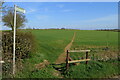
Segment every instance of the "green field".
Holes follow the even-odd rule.
[[[16,78],[57,78],[61,77],[61,75],[66,78],[85,78],[87,77],[92,78],[101,77],[105,77],[113,75],[118,75],[117,68],[117,66],[112,64],[117,63],[116,58],[113,57],[112,56],[110,61],[104,61],[106,62],[94,60],[93,59],[93,53],[95,57],[94,58],[95,58],[98,56],[102,57],[105,53],[109,54],[110,51],[112,55],[117,54],[118,48],[118,32],[106,31],[101,31],[83,30],[30,30],[33,34],[35,37],[36,48],[35,52],[31,53],[30,56],[32,56],[28,59],[23,60],[23,69],[22,71],[18,71],[16,75]],[[61,72],[61,74],[57,75],[55,74],[58,74],[58,70],[57,72],[53,67],[53,65],[50,65],[40,70],[38,70],[35,68],[35,64],[38,64],[44,61],[45,60],[47,60],[51,63],[49,64],[54,64],[59,55],[64,52],[64,48],[69,44],[74,34],[74,32],[76,32],[76,36],[72,46],[71,49],[76,49],[74,48],[81,49],[88,49],[92,50],[92,51],[89,56],[91,57],[92,61],[90,61],[86,68],[86,64],[84,62],[79,65],[75,66],[71,65],[69,71],[67,72]],[[78,59],[78,57],[84,57],[84,53],[70,53],[71,57],[74,59]],[[102,50],[107,47],[108,47],[108,50]],[[96,74],[96,72],[98,73],[100,74]],[[64,65],[65,64],[61,65],[64,66]],[[109,67],[109,68],[106,67],[110,66]],[[103,55],[98,55],[101,54]],[[105,74],[102,74],[103,73]]]
[[[27,76],[27,78],[31,77],[32,79],[32,77],[37,78],[35,77],[40,78],[38,77],[42,78],[47,77],[45,78],[50,78],[59,77],[53,74],[57,74],[53,72],[55,72],[55,71],[53,67],[49,66],[48,67],[47,69],[46,67],[44,71],[44,69],[36,72],[35,65],[35,64],[39,64],[40,63],[44,61],[42,60],[48,60],[52,65],[58,57],[63,51],[64,53],[64,49],[67,44],[71,41],[74,31],[70,30],[65,31],[67,30],[34,30],[32,31],[31,31],[35,36],[36,43],[37,47],[36,46],[36,51],[35,53],[31,53],[31,58],[25,60],[24,63],[25,64],[24,67],[26,68],[24,68],[22,73],[19,74],[15,77],[22,77],[26,78]]]
[[[93,54],[95,55],[93,56],[100,58],[104,58],[105,56],[109,56],[108,57],[113,59],[117,57],[118,49],[118,32],[106,31],[78,31],[77,30],[76,35],[75,41],[74,41],[71,49],[76,49],[74,48],[79,49],[83,49],[83,50],[85,49],[92,50],[90,54],[89,53],[90,57],[93,57],[92,53]],[[80,56],[84,54],[79,53],[77,56],[80,55]],[[106,51],[106,47],[108,48]],[[74,56],[76,55],[71,55]]]

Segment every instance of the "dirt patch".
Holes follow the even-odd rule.
[[[120,75],[111,77],[112,78],[116,78],[120,79]]]
[[[50,64],[48,61],[49,60],[44,60],[43,62],[35,65],[35,68],[39,70],[45,67]]]
[[[54,69],[53,75],[60,77],[58,78],[63,78],[63,77],[59,71],[55,70]]]

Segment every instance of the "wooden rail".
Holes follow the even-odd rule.
[[[90,50],[70,50],[67,52],[90,52]]]
[[[4,61],[0,61],[0,63],[6,63]]]
[[[81,60],[78,60],[68,61],[68,63],[75,63],[80,62],[89,61],[91,59],[85,59]]]

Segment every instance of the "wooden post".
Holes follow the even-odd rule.
[[[85,59],[83,57],[80,59]]]
[[[93,61],[94,59],[94,53],[93,55]]]
[[[67,49],[66,61],[66,70],[68,70],[69,66],[68,59],[69,61],[69,53]]]
[[[86,59],[88,59],[88,52],[86,52]],[[88,64],[88,61],[86,61],[86,64]]]

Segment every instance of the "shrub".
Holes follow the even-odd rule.
[[[31,52],[34,50],[35,46],[34,41],[34,37],[31,32],[17,32],[16,37],[16,55],[15,53],[16,57],[16,61],[17,65],[16,63],[16,68],[21,69],[22,69],[22,67],[21,63],[22,59],[28,58]],[[12,66],[13,52],[13,32],[7,31],[3,32],[2,33],[2,47],[3,49],[2,54],[3,52],[2,57],[5,62],[2,67],[3,71],[3,78],[5,75],[5,77],[9,75],[9,76],[12,75]]]

